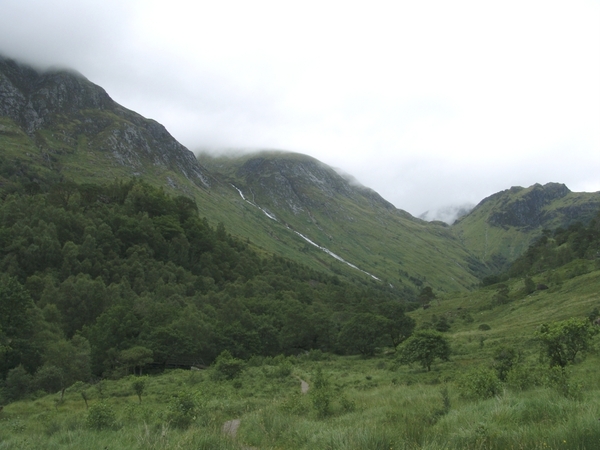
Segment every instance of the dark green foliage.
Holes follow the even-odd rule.
[[[542,324],[536,334],[542,348],[542,354],[548,359],[550,367],[557,366],[564,367],[575,362],[576,357],[589,348],[593,337],[598,331],[585,319],[572,318],[562,321]]]
[[[394,348],[409,337],[412,333],[415,327],[415,320],[411,317],[405,314],[406,309],[404,304],[397,301],[389,301],[383,302],[379,305],[379,314],[387,320],[386,328],[390,339],[391,344]]]
[[[130,367],[135,375],[136,369],[138,369],[141,376],[143,367],[153,362],[153,351],[143,346],[135,346],[128,349],[121,351],[119,355],[119,362],[125,366],[127,374],[129,371]]]
[[[552,366],[545,374],[545,385],[552,388],[565,397],[580,400],[582,395],[582,386],[572,380],[567,368],[558,366]]]
[[[409,363],[418,362],[430,372],[431,366],[435,359],[440,359],[445,361],[449,360],[450,352],[450,347],[447,339],[440,332],[425,329],[415,332],[402,346],[400,356],[400,361],[404,363]]]
[[[502,381],[506,381],[507,376],[509,372],[513,367],[517,361],[518,355],[517,350],[511,347],[503,347],[498,348],[494,353],[493,360],[493,367],[495,370],[498,378]]]
[[[514,277],[521,277],[527,275],[531,275],[562,266],[575,259],[598,259],[600,252],[600,211],[593,220],[586,226],[579,222],[570,225],[567,229],[559,228],[552,232],[546,229],[543,235],[526,250],[511,266],[506,275],[499,276],[499,278]],[[535,286],[526,279],[525,293],[530,293],[535,290]]]
[[[61,390],[63,394],[65,389],[77,381],[82,381],[87,382],[91,378],[90,359],[90,346],[88,341],[79,335],[75,335],[71,341],[60,339],[49,344],[44,356],[45,366],[57,368],[61,381]]]
[[[362,336],[364,343],[352,348],[369,355],[380,345],[397,345],[411,333],[415,323],[406,315],[398,293],[380,284],[351,285],[277,256],[264,256],[229,234],[222,223],[215,228],[197,216],[197,204],[185,197],[169,197],[164,191],[135,180],[104,185],[63,183],[31,195],[22,191],[5,196],[0,205],[0,271],[7,273],[0,281],[0,375],[21,364],[30,375],[40,370],[39,384],[53,391],[62,379],[61,387],[90,376],[76,375],[58,355],[85,354],[72,349],[78,335],[89,342],[88,365],[95,376],[122,376],[131,371],[141,372],[144,366],[154,370],[174,364],[209,364],[225,349],[238,359],[257,355],[271,356],[317,349],[328,351],[345,348],[338,340],[339,332],[355,315],[364,314],[375,319],[377,336]]]
[[[500,284],[497,291],[494,295],[493,298],[493,302],[492,306],[502,305],[507,303],[510,301],[509,292],[508,286],[504,284]]]
[[[33,386],[33,377],[26,371],[22,365],[20,365],[8,371],[8,373],[5,381],[4,394],[5,400],[12,401],[17,400],[22,398],[29,394]]]
[[[11,369],[21,365],[29,372],[33,371],[40,362],[40,349],[38,343],[34,338],[39,318],[39,313],[29,294],[14,277],[0,276],[0,335],[2,339],[1,344],[3,351],[0,355],[0,377],[6,376],[7,372]]]
[[[532,293],[536,290],[536,285],[534,281],[529,277],[527,275],[524,280],[524,291],[526,295],[528,295]]]
[[[357,351],[366,356],[371,356],[375,354],[377,347],[381,345],[387,337],[388,320],[382,316],[369,313],[359,313],[343,324],[339,338],[340,344],[346,348],[348,352],[352,353]]]
[[[430,286],[425,286],[427,287],[423,287],[418,296],[418,300],[422,305],[426,305],[430,303],[430,302],[437,297]]]
[[[434,324],[434,329],[437,331],[441,332],[445,332],[449,331],[451,326],[446,316],[441,316]]]

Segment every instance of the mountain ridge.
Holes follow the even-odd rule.
[[[353,277],[357,275],[308,245],[306,239],[357,267],[362,271],[413,295],[426,284],[443,291],[471,289],[478,284],[480,277],[514,259],[545,225],[561,226],[579,213],[600,207],[594,197],[564,192],[566,188],[555,187],[552,200],[537,188],[531,198],[524,196],[531,188],[507,190],[489,197],[451,227],[439,222],[426,222],[396,207],[376,192],[314,158],[296,153],[271,151],[230,157],[196,156],[173,138],[163,126],[115,103],[105,91],[79,74],[63,71],[42,72],[0,58],[0,147],[8,163],[0,175],[9,177],[22,167],[29,167],[78,182],[111,182],[119,178],[142,177],[151,183],[195,199],[200,213],[215,223],[224,222],[231,231],[266,251],[276,253],[328,272]],[[537,211],[538,222],[526,229],[513,221],[526,219]],[[489,230],[493,230],[495,242],[488,242]],[[563,202],[559,208],[551,208],[551,204]],[[279,219],[277,224],[264,213]],[[248,205],[240,193],[253,202]]]

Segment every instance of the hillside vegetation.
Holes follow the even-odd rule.
[[[600,378],[598,374],[600,305],[600,194],[572,193],[562,184],[507,189],[486,199],[452,226],[418,220],[314,158],[290,153],[266,152],[229,158],[195,157],[160,125],[118,105],[103,90],[80,75],[63,71],[41,73],[0,57],[0,439],[0,449],[182,449],[600,449]]]
[[[553,230],[559,228],[566,228],[577,222],[587,224],[596,214],[600,207],[600,193],[581,193],[571,192],[565,185],[557,183],[549,183],[545,185],[536,184],[528,188],[516,187],[497,193],[483,200],[468,214],[460,219],[451,227],[466,247],[478,258],[495,272],[506,270],[510,264],[526,250],[530,244],[542,236],[545,230]]]
[[[93,384],[79,383],[68,389],[62,400],[60,395],[29,394],[31,399],[8,404],[2,412],[0,438],[5,448],[136,448],[307,449],[320,448],[343,449],[596,449],[600,441],[600,378],[596,369],[599,360],[597,334],[592,332],[590,346],[564,367],[551,364],[540,336],[544,323],[553,324],[575,319],[594,330],[590,321],[598,316],[600,271],[597,261],[577,259],[550,271],[537,272],[534,282],[546,282],[552,272],[560,278],[547,289],[526,293],[524,278],[511,278],[472,293],[436,298],[428,308],[410,312],[419,329],[444,328],[440,335],[450,343],[450,360],[434,359],[430,372],[419,364],[405,364],[405,343],[394,352],[392,347],[374,357],[332,355],[316,350],[289,357],[254,357],[244,362],[225,356],[207,371],[172,370],[152,377],[131,376],[114,381],[106,380]],[[226,423],[235,419],[241,421],[235,437],[230,435]],[[498,289],[506,289],[510,300],[497,302]],[[307,394],[300,394],[300,379],[308,381],[310,388]]]

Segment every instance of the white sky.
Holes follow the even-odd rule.
[[[350,174],[399,207],[415,215],[452,204],[475,203],[495,192],[515,185],[528,186],[534,183],[563,182],[573,191],[600,191],[600,0],[528,1],[399,0],[386,2],[319,1],[49,0],[0,0],[0,54],[43,66],[57,65],[74,69],[104,88],[118,103],[162,123],[187,148],[276,148],[309,154]]]

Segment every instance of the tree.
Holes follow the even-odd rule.
[[[16,278],[3,276],[0,280],[0,377],[5,376],[9,370],[22,364],[27,372],[32,373],[39,364],[39,351],[36,340],[31,338],[36,334],[36,314],[39,313],[29,294]]]
[[[214,370],[212,373],[212,377],[217,380],[228,379],[230,380],[238,376],[245,368],[245,364],[243,360],[234,358],[228,350],[224,350],[216,359],[213,366]]]
[[[382,345],[388,328],[389,321],[382,316],[370,313],[361,313],[355,315],[343,325],[339,335],[339,343],[343,346],[350,352],[357,351],[366,356],[371,356],[375,354],[376,348]]]
[[[142,401],[142,396],[145,390],[146,386],[146,381],[144,377],[140,377],[133,381],[132,386],[135,392],[139,399],[139,402],[141,405]]]
[[[390,338],[393,347],[395,348],[412,334],[416,323],[412,317],[405,315],[405,307],[400,302],[390,301],[382,304],[379,308],[381,315],[387,319],[387,332]]]
[[[549,363],[551,367],[556,366],[564,367],[570,363],[574,363],[576,356],[589,348],[593,337],[597,332],[595,328],[585,319],[570,318],[566,320],[542,324],[535,334],[541,345],[543,354],[549,359]]]
[[[128,375],[130,367],[135,375],[137,367],[141,376],[142,370],[145,365],[153,362],[153,351],[143,346],[135,346],[128,349],[121,351],[119,355],[119,362],[125,366]]]
[[[431,287],[427,286],[426,285],[421,291],[418,296],[418,301],[424,306],[429,304],[432,300],[436,298],[436,296]]]
[[[56,368],[61,377],[61,399],[64,394],[65,389],[77,381],[87,381],[91,378],[90,361],[90,345],[87,340],[79,335],[76,335],[69,341],[62,339],[51,344],[48,348],[44,357],[46,370],[52,366]]]
[[[431,365],[436,358],[446,361],[449,361],[450,349],[448,340],[439,332],[431,330],[419,330],[406,340],[402,347],[400,356],[401,362],[406,363],[418,362],[430,372]]]

